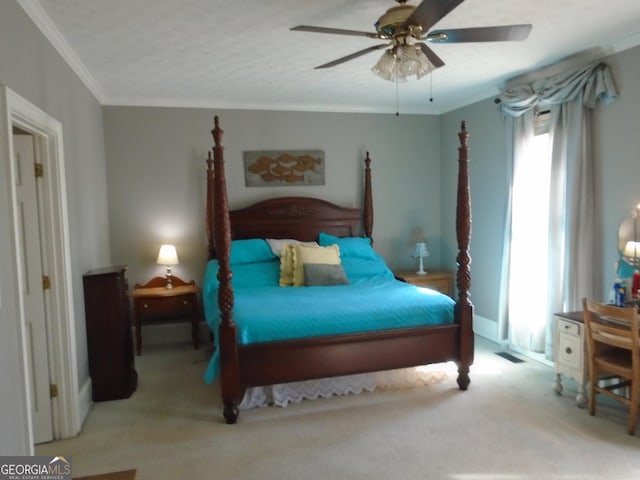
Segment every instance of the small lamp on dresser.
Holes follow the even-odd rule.
[[[163,244],[160,249],[157,260],[157,263],[166,267],[166,282],[165,289],[173,289],[171,266],[179,264],[177,253],[174,245]]]
[[[427,247],[427,243],[424,241],[416,241],[413,257],[419,258],[419,268],[416,272],[416,274],[421,275],[425,275],[428,273],[424,269],[423,259],[431,255],[430,254]]]

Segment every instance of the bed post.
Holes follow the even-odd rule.
[[[221,142],[223,131],[219,126],[219,116],[214,116],[214,128],[211,132],[214,140],[213,155],[213,194],[208,190],[207,195],[208,200],[213,200],[213,206],[208,208],[213,208],[213,223],[214,242],[213,249],[209,238],[209,255],[214,251],[218,259],[219,269],[217,277],[219,282],[218,293],[218,304],[220,311],[220,323],[218,333],[218,338],[221,360],[221,388],[224,407],[224,416],[227,423],[235,423],[239,414],[237,405],[241,398],[240,374],[237,348],[236,327],[232,317],[232,311],[234,303],[234,295],[231,283],[232,277],[230,266],[231,234],[228,203],[224,165],[223,149]]]
[[[214,181],[213,160],[211,151],[209,151],[207,161],[206,159],[207,167],[206,205],[206,224],[207,246],[207,259],[210,260],[216,258],[215,249],[214,233],[213,229],[214,221],[213,217],[214,213],[213,201]]]
[[[470,266],[471,260],[469,252],[469,246],[471,230],[471,213],[468,164],[468,135],[465,122],[461,122],[461,130],[458,135],[460,141],[456,221],[456,228],[458,247],[456,284],[458,289],[458,298],[455,309],[456,322],[460,325],[460,357],[458,361],[458,377],[457,382],[461,390],[466,390],[470,382],[469,375],[469,367],[473,362],[474,352],[473,329],[473,306],[470,300],[469,290],[471,281]]]
[[[371,170],[370,166],[371,160],[367,150],[365,160],[365,174],[364,197],[363,219],[364,223],[364,235],[373,241],[372,237],[373,221],[373,206],[372,197],[371,174]]]

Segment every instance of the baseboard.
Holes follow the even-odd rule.
[[[91,379],[92,378],[88,377],[81,387],[79,393],[78,403],[79,409],[79,413],[80,425],[83,425],[86,418],[91,408],[92,403],[92,386]]]
[[[499,340],[498,329],[498,323],[485,317],[480,316],[474,314],[473,323],[474,321],[474,333],[493,342],[498,344],[503,343]]]

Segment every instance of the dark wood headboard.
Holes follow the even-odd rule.
[[[291,238],[306,241],[316,241],[319,233],[323,232],[338,236],[363,236],[363,217],[362,210],[358,208],[344,208],[324,200],[308,197],[280,197],[262,201],[245,208],[229,211],[232,239],[261,238]]]

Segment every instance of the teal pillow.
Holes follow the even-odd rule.
[[[382,257],[376,254],[376,258],[370,258],[348,257],[342,259],[342,266],[348,279],[351,283],[355,283],[361,280],[370,280],[374,279],[379,281],[386,280],[393,280],[394,276],[392,272],[388,267]]]
[[[280,263],[279,259],[272,259],[265,262],[261,262],[238,264],[232,267],[232,286],[234,289],[241,288],[248,288],[272,286],[278,286],[280,270]],[[209,303],[217,305],[217,290],[219,286],[219,282],[217,277],[219,270],[218,260],[214,259],[208,262],[203,283],[203,300],[205,307]]]
[[[347,257],[352,257],[370,259],[376,258],[377,256],[371,245],[371,239],[367,237],[338,237],[321,232],[319,236],[318,242],[320,246],[338,245],[340,252],[342,258]]]
[[[232,241],[231,246],[230,264],[235,265],[255,263],[269,261],[276,258],[265,239],[244,239],[242,240],[236,240]]]

